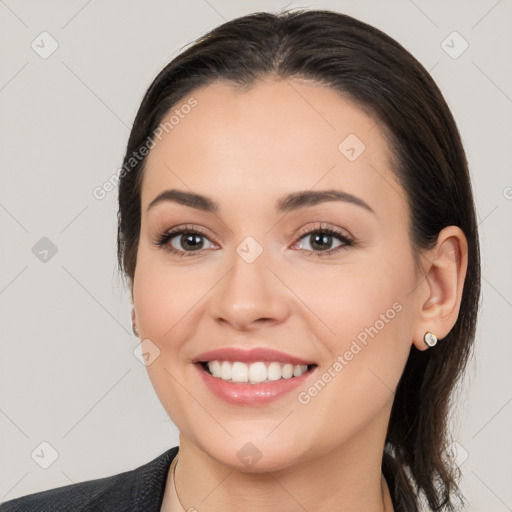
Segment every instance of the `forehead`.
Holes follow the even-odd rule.
[[[391,166],[391,152],[376,120],[352,102],[333,89],[297,79],[259,81],[248,89],[238,89],[229,84],[217,82],[193,92],[172,108],[162,121],[162,126],[174,114],[173,124],[169,123],[147,159],[142,189],[142,210],[164,189],[177,188],[215,197],[218,202],[239,203],[240,207],[261,207],[264,202],[297,190],[324,189],[340,189],[367,198],[367,202],[386,204],[404,197]],[[196,101],[194,108],[181,108],[192,99]]]

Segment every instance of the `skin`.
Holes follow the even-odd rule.
[[[461,230],[453,225],[441,231],[436,248],[420,254],[420,268],[416,268],[408,232],[410,215],[404,192],[392,171],[391,155],[383,132],[363,110],[331,89],[298,79],[280,80],[269,78],[242,92],[220,82],[193,92],[198,104],[148,155],[141,193],[142,215],[136,269],[132,285],[133,315],[141,340],[148,339],[157,346],[161,354],[146,368],[157,395],[180,432],[179,462],[176,472],[176,486],[182,505],[208,511],[393,510],[381,470],[382,454],[394,393],[413,343],[418,350],[426,350],[422,335],[432,330],[442,341],[457,320],[467,261],[467,242]],[[210,394],[191,362],[200,352],[230,346],[245,348],[271,347],[319,365],[304,386],[264,406],[232,406]],[[397,302],[402,308],[307,405],[299,402],[296,396],[317,381],[365,328],[372,326]],[[340,189],[359,197],[371,206],[374,213],[352,203],[331,201],[278,215],[274,206],[281,197],[294,191]],[[179,257],[152,243],[160,234],[183,223],[205,230],[204,248],[189,257]],[[319,232],[319,222],[331,225],[356,240],[353,245],[321,258],[307,253],[314,250],[315,235],[296,236],[307,231]],[[220,205],[216,215],[171,202],[162,202],[147,211],[148,204],[164,190],[174,188],[206,195]],[[355,161],[349,161],[337,147],[350,134],[355,134],[367,147]],[[253,263],[247,263],[235,250],[248,235],[254,238],[264,251]],[[236,455],[250,441],[261,453],[261,460],[249,468]],[[173,482],[169,473],[162,510],[168,510]],[[172,245],[186,252],[177,235]],[[330,247],[343,245],[335,236]]]

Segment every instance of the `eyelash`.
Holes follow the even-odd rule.
[[[337,247],[324,251],[314,251],[303,249],[301,250],[313,257],[323,257],[345,249],[354,245],[354,240],[330,225],[326,224],[321,224],[298,234],[298,239],[294,245],[304,237],[315,234],[326,234],[337,238],[344,244]],[[158,237],[158,239],[154,242],[156,246],[163,248],[169,252],[181,257],[191,257],[202,251],[202,249],[197,251],[180,251],[167,244],[173,238],[179,235],[188,234],[196,234],[204,237],[208,239],[208,235],[201,230],[191,226],[184,226],[169,230]]]

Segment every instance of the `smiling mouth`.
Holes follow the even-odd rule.
[[[215,360],[198,363],[209,374],[214,377],[229,383],[262,384],[262,383],[293,379],[301,376],[315,368],[317,364],[301,365],[294,365],[290,363],[284,363],[276,361],[267,362],[259,361],[251,363],[246,363],[238,361]]]

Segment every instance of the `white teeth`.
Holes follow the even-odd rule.
[[[211,372],[213,376],[220,377],[221,375],[221,366],[219,362],[220,361],[212,361],[208,364],[210,372]]]
[[[264,362],[257,362],[249,364],[241,362],[220,361],[214,360],[207,363],[208,369],[213,376],[228,381],[240,383],[249,383],[254,384],[269,381],[275,381],[281,379],[289,379],[293,377],[299,377],[307,371],[308,365],[294,365],[287,363],[271,362],[268,364]]]
[[[225,380],[230,380],[232,375],[232,367],[230,363],[226,361],[223,361],[221,367],[221,373],[220,375],[216,375],[214,376],[219,377]]]
[[[266,365],[262,362],[257,362],[249,365],[249,381],[252,383],[259,383],[267,380],[267,372]]]
[[[282,376],[281,371],[281,365],[277,362],[271,362],[268,367],[267,370],[268,380],[271,381],[279,380]]]
[[[233,382],[248,382],[249,370],[248,366],[241,362],[234,362],[232,366],[232,374],[231,378]]]
[[[288,379],[292,377],[293,377],[293,365],[289,364],[285,364],[283,368],[282,369],[282,376],[284,379]]]

